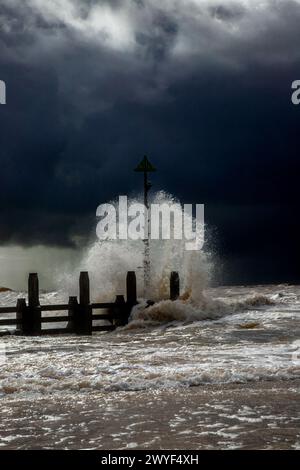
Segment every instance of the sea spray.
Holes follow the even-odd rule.
[[[65,272],[59,279],[60,288],[73,295],[77,292],[78,272],[85,269],[90,273],[91,292],[93,300],[112,301],[119,294],[124,294],[125,290],[126,271],[135,271],[137,276],[138,297],[143,298],[143,267],[144,245],[142,240],[129,240],[96,240],[88,247],[76,271],[71,273]],[[186,240],[176,240],[172,237],[168,240],[150,240],[150,281],[149,298],[154,301],[165,300],[169,298],[169,281],[171,271],[179,271],[182,293],[190,296],[194,299],[200,299],[207,286],[212,267],[209,254],[203,251],[189,251],[185,250]],[[154,194],[151,203],[156,204],[166,203],[171,206],[177,202],[175,198],[161,191]],[[140,202],[141,198],[131,199],[128,203]]]
[[[150,247],[150,260],[151,268],[149,298],[143,299],[144,290],[143,267],[143,261],[144,249],[143,240],[95,240],[88,249],[78,266],[78,272],[64,273],[61,283],[65,291],[76,295],[79,271],[84,270],[89,272],[90,278],[92,299],[99,301],[113,301],[116,295],[124,294],[125,290],[126,271],[136,271],[139,303],[131,313],[128,329],[145,327],[162,323],[196,321],[209,319],[214,320],[239,311],[274,303],[267,297],[259,295],[239,301],[224,301],[211,298],[207,290],[213,267],[212,256],[207,250],[189,251],[185,250],[185,240],[172,238],[168,240],[151,240]],[[176,302],[169,301],[170,291],[170,275],[171,271],[178,271],[180,278],[181,296]],[[164,192],[158,192],[153,197],[152,202],[157,204],[166,203],[172,205],[177,201],[172,197]],[[151,307],[146,303],[149,299],[155,302]],[[139,199],[132,199],[130,203],[139,201]]]

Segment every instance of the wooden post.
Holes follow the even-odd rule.
[[[39,300],[39,282],[37,273],[30,273],[28,281],[28,307],[26,310],[25,330],[27,335],[41,335],[41,312]]]
[[[127,273],[126,284],[126,292],[127,304],[133,306],[137,304],[137,290],[136,279],[136,275],[134,271],[130,271]]]
[[[67,325],[67,329],[69,329],[71,333],[72,332],[77,333],[78,313],[78,304],[77,297],[71,297],[73,296],[69,297],[68,308],[68,312],[69,320]]]
[[[134,271],[130,271],[127,273],[126,282],[126,314],[127,318],[126,319],[126,323],[128,323],[128,319],[130,315],[132,309],[137,303],[137,288],[136,275]]]
[[[29,274],[28,285],[28,296],[29,306],[39,306],[39,285],[38,274],[36,273],[31,273]]]
[[[84,271],[86,272],[80,272],[79,285],[79,291],[80,295],[79,300],[80,304],[87,305],[90,303],[90,289],[89,276],[88,272]]]
[[[175,300],[179,298],[180,292],[180,283],[179,276],[178,272],[173,271],[172,273],[171,271],[170,282],[170,299],[174,301]]]
[[[89,277],[88,272],[81,272],[79,280],[79,308],[78,321],[76,321],[77,325],[77,334],[90,335],[92,334],[92,310],[90,304],[90,290]]]
[[[26,332],[26,300],[23,298],[19,298],[17,301],[16,310],[16,314],[17,324],[16,333],[22,335],[28,334]]]
[[[123,295],[117,295],[116,297],[115,304],[113,308],[114,320],[114,325],[117,327],[126,325],[128,320],[127,312],[127,308],[124,297]]]

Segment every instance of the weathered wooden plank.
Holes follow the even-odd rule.
[[[113,308],[114,304],[114,302],[110,303],[94,303],[90,304],[90,305],[93,310],[96,309],[109,309]]]
[[[42,329],[41,331],[41,335],[45,336],[46,335],[57,335],[66,334],[70,334],[74,333],[71,329],[67,328],[53,328],[49,329]]]
[[[93,326],[92,329],[93,333],[95,330],[95,332],[104,331],[111,331],[115,330],[116,327],[113,325],[95,325],[97,326]]]
[[[67,315],[63,316],[56,316],[42,317],[41,320],[42,323],[46,323],[63,322],[68,322],[70,320],[69,316],[65,316]]]
[[[18,323],[20,323],[20,320],[18,320],[15,318],[13,319],[1,319],[0,322],[0,326],[4,326],[15,325]]]
[[[56,305],[41,305],[40,307],[41,311],[45,311],[43,312],[50,311],[61,311],[65,310],[66,311],[68,310],[69,306],[68,304],[58,304]]]
[[[11,306],[13,307],[0,307],[0,314],[11,313],[16,313],[16,306]]]
[[[56,305],[40,305],[39,307],[41,311],[59,311],[68,310],[68,304],[58,304]],[[16,306],[11,306],[13,307],[0,307],[0,314],[11,313],[16,313],[17,309]],[[104,304],[103,303],[104,307],[96,307],[99,308],[107,308],[106,305],[114,305],[112,304]]]

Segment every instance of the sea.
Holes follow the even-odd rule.
[[[210,286],[210,276],[213,260],[207,253],[185,253],[181,246],[170,244],[152,247],[152,283],[146,296],[155,301],[154,305],[147,306],[143,289],[142,252],[136,245],[93,242],[76,271],[57,274],[57,289],[49,291],[41,286],[40,304],[66,303],[69,295],[78,295],[78,272],[85,268],[90,274],[92,301],[113,300],[115,295],[124,293],[126,271],[135,269],[138,275],[139,303],[132,311],[128,324],[113,331],[84,336],[67,335],[61,336],[23,337],[10,335],[0,338],[0,449],[282,449],[300,449],[300,285]],[[175,301],[168,300],[169,272],[179,270],[181,283],[181,297]],[[0,293],[0,306],[14,306],[18,297],[27,297],[27,292],[8,291]]]

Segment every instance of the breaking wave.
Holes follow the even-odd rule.
[[[185,246],[185,240],[151,240],[150,247],[151,281],[147,297],[156,303],[150,307],[144,300],[143,265],[144,246],[143,241],[117,240],[95,241],[87,250],[77,270],[87,270],[90,275],[92,297],[97,301],[113,301],[116,295],[125,294],[125,279],[127,271],[135,271],[137,275],[137,281],[139,304],[132,311],[128,328],[178,321],[184,321],[214,320],[244,309],[273,304],[272,300],[266,296],[256,295],[241,301],[230,302],[213,299],[208,295],[207,290],[213,270],[213,258],[209,251],[186,251]],[[174,302],[169,300],[169,280],[171,271],[178,271],[180,278],[181,298]],[[74,273],[65,273],[59,283],[71,295],[76,294],[78,278]],[[178,202],[174,197],[161,191],[154,194],[151,203],[173,205]],[[139,202],[139,198],[130,200],[128,204]]]
[[[144,245],[142,240],[108,240],[102,241],[96,240],[86,251],[75,273],[65,272],[58,278],[58,287],[72,295],[76,295],[78,280],[78,271],[86,270],[90,273],[91,291],[94,300],[112,301],[116,295],[124,294],[125,288],[125,280],[127,271],[135,271],[137,276],[138,297],[142,299],[144,295],[143,274],[143,265]],[[180,274],[181,289],[186,292],[191,292],[192,298],[197,298],[207,286],[212,272],[212,256],[206,251],[186,251],[185,246],[186,240],[150,240],[150,260],[151,270],[149,291],[146,296],[154,301],[168,300],[169,296],[169,279],[171,271],[176,271]],[[179,202],[175,198],[161,191],[154,194],[151,203],[172,205]],[[128,200],[128,204],[140,202],[141,198]],[[110,202],[117,205],[116,201]]]
[[[129,320],[129,324],[126,328],[131,329],[135,327],[141,327],[149,325],[154,325],[162,323],[177,322],[190,322],[204,320],[216,320],[224,316],[250,309],[254,307],[266,306],[276,304],[271,298],[263,295],[255,295],[247,298],[241,301],[227,302],[208,298],[203,295],[202,302],[197,304],[192,302],[179,299],[175,301],[165,300],[154,304],[149,307],[145,302],[134,307]]]

